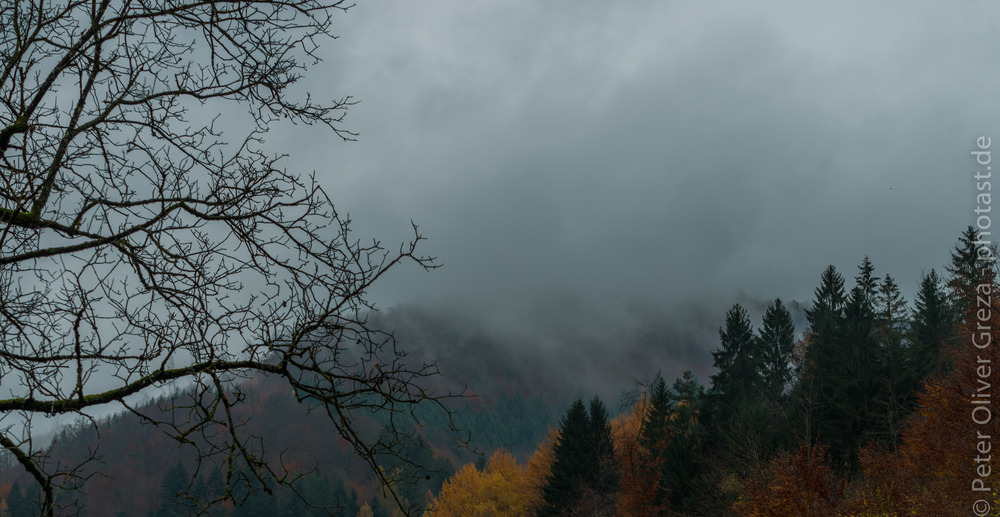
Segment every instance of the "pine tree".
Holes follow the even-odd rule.
[[[875,298],[874,309],[877,329],[882,346],[902,344],[907,324],[907,304],[893,278],[888,273],[879,283]]]
[[[31,514],[26,503],[25,497],[18,481],[14,481],[9,491],[5,502],[6,502],[8,513],[11,517],[29,517]]]
[[[885,442],[893,448],[902,429],[902,424],[915,406],[914,381],[910,355],[905,338],[908,325],[908,315],[907,304],[893,278],[887,274],[879,284],[875,302],[875,326],[881,357],[884,367],[883,388],[877,402],[882,416],[880,425],[885,434]]]
[[[768,306],[762,321],[762,325],[756,338],[758,343],[756,349],[761,353],[760,362],[765,404],[772,414],[777,414],[782,406],[785,398],[785,392],[792,378],[792,355],[795,344],[795,328],[791,315],[780,299],[775,299],[773,303]]]
[[[813,304],[806,312],[809,328],[809,345],[805,353],[804,375],[801,380],[799,396],[814,402],[811,418],[814,426],[812,439],[817,438],[830,445],[831,454],[841,467],[849,465],[857,431],[851,410],[846,406],[857,402],[847,395],[856,392],[855,363],[847,334],[847,310],[848,300],[844,295],[844,279],[831,264],[822,272],[820,284],[815,291]],[[852,293],[850,310],[853,319],[857,319],[865,305],[863,290],[856,287]]]
[[[866,255],[863,260],[862,264],[858,265],[859,273],[855,278],[857,287],[861,289],[865,301],[870,305],[874,305],[878,286],[878,280],[874,275],[874,266]]]
[[[665,460],[665,452],[668,442],[668,424],[672,410],[673,401],[666,384],[662,377],[658,376],[649,389],[649,403],[639,437],[639,442],[646,455],[645,462],[645,474],[648,478],[657,480],[656,484],[657,488],[651,506],[655,509],[664,509],[667,503],[666,497],[667,491],[664,485],[662,473]]]
[[[579,502],[580,495],[589,485],[589,481],[597,477],[594,468],[596,456],[593,446],[590,418],[582,401],[578,399],[573,402],[560,423],[559,440],[554,449],[554,460],[549,477],[543,491],[544,504],[538,515],[542,517],[564,515]]]
[[[189,514],[190,508],[182,498],[187,489],[190,478],[185,468],[182,463],[178,462],[167,469],[161,482],[161,505],[157,517],[179,517]]]
[[[611,426],[605,406],[599,398],[595,396],[590,403],[589,421],[590,427],[590,447],[593,452],[592,478],[588,480],[593,494],[593,500],[592,507],[597,515],[613,513],[615,506],[619,479],[618,470],[615,460]]]
[[[24,517],[37,517],[41,515],[42,511],[42,505],[43,499],[40,485],[36,482],[31,482],[25,490],[24,494],[22,510]]]
[[[832,339],[843,316],[843,311],[845,300],[844,280],[833,265],[829,265],[822,273],[820,286],[814,291],[814,301],[811,308],[805,311],[810,327],[810,332],[814,335],[813,339],[819,338],[824,339],[828,337]]]
[[[841,377],[837,380],[839,395],[828,400],[837,407],[832,424],[845,431],[842,443],[838,440],[830,441],[832,455],[852,466],[856,464],[858,448],[878,434],[873,423],[878,420],[876,401],[882,388],[884,365],[878,345],[875,329],[875,317],[868,298],[859,285],[851,290],[845,309],[843,340],[841,351]],[[837,434],[835,430],[829,428],[827,435],[831,438]]]
[[[717,373],[711,377],[712,382],[713,418],[723,418],[734,413],[736,408],[745,400],[758,397],[762,382],[760,376],[760,353],[756,351],[753,329],[746,311],[742,306],[736,304],[727,312],[724,327],[719,328],[720,342],[720,349],[712,353]]]
[[[961,236],[951,254],[951,264],[946,269],[950,275],[947,284],[949,300],[954,311],[953,317],[957,321],[964,321],[970,309],[976,305],[976,286],[989,280],[989,273],[984,274],[983,263],[977,259],[979,246],[983,243],[974,227],[968,226]],[[997,253],[994,247],[993,256]]]
[[[639,442],[646,451],[656,451],[662,449],[666,443],[666,428],[671,409],[671,397],[667,386],[662,377],[657,377],[649,389],[649,404],[643,424]]]
[[[700,418],[704,396],[704,389],[698,382],[691,371],[687,370],[674,382],[670,394],[672,412],[667,421],[667,441],[660,470],[663,485],[667,492],[667,502],[672,511],[682,514],[691,513],[695,504],[703,497],[710,495],[700,493],[701,478],[705,465],[704,454],[702,448],[704,433]]]
[[[932,269],[930,273],[922,276],[916,299],[910,331],[915,379],[919,382],[925,381],[931,376],[945,370],[947,365],[941,348],[952,338],[955,322],[955,313],[949,306],[949,301],[937,273]]]

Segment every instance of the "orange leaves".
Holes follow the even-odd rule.
[[[909,421],[902,435],[902,443],[895,452],[873,449],[861,451],[864,480],[852,502],[852,509],[861,512],[889,512],[901,515],[969,515],[973,501],[979,497],[969,489],[975,476],[978,438],[980,433],[992,436],[995,441],[1000,434],[1000,415],[994,415],[989,423],[975,424],[972,413],[974,394],[994,394],[993,386],[1000,381],[1000,352],[995,337],[1000,326],[1000,312],[994,300],[987,321],[969,320],[959,332],[960,346],[950,351],[954,366],[954,373],[937,376],[928,381],[920,395],[917,414]],[[992,345],[981,350],[974,348],[970,340],[974,332],[990,331]],[[990,500],[995,497],[991,491],[983,492],[983,499]],[[982,379],[980,373],[992,373],[994,378]],[[982,365],[990,365],[991,371],[977,369]],[[983,483],[991,490],[992,478]]]
[[[640,436],[648,405],[647,399],[643,395],[634,405],[631,412],[619,416],[612,421],[612,434],[615,458],[620,472],[619,491],[615,514],[620,516],[643,517],[657,514],[652,504],[655,497],[659,478],[656,465],[651,464],[650,455],[640,443]]]
[[[770,483],[751,481],[747,483],[743,495],[732,509],[740,516],[755,517],[830,517],[838,515],[837,511],[843,486],[833,480],[832,471],[826,459],[826,447],[803,444],[795,453],[779,455],[772,463],[774,477]]]
[[[503,449],[496,452],[481,472],[471,465],[466,465],[444,484],[437,498],[431,506],[428,516],[531,516],[536,514],[543,502],[542,490],[550,475],[554,457],[554,447],[559,438],[557,430],[552,428],[525,464],[518,465],[512,455]],[[614,456],[619,469],[620,479],[615,515],[630,517],[643,517],[658,514],[652,504],[658,481],[656,470],[650,468],[649,455],[639,442],[647,404],[644,396],[634,406],[632,411],[618,416],[611,423]]]
[[[461,470],[444,484],[428,515],[433,516],[466,516],[470,517],[483,516],[522,516],[532,514],[540,503],[540,487],[536,488],[537,482],[530,477],[532,461],[526,466],[518,466],[513,456],[502,448],[494,454],[480,473],[471,463],[463,466]],[[535,466],[538,473],[545,469],[540,465],[545,460],[539,460]]]

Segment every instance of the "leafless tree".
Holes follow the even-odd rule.
[[[228,473],[286,482],[291,475],[270,462],[231,411],[240,402],[239,379],[258,374],[281,376],[299,398],[318,401],[340,433],[380,476],[379,456],[399,454],[404,436],[389,433],[390,439],[365,437],[356,427],[357,412],[375,410],[407,418],[416,403],[444,404],[421,381],[437,373],[434,364],[410,364],[389,335],[367,326],[365,315],[371,308],[364,294],[387,270],[406,262],[433,269],[434,259],[416,254],[420,233],[396,249],[352,238],[349,218],[339,214],[314,177],[288,172],[263,141],[274,123],[316,125],[347,141],[356,136],[341,125],[351,97],[324,103],[290,91],[329,34],[333,17],[351,6],[334,0],[10,0],[0,3],[0,373],[0,443],[42,487],[45,515],[56,514],[55,493],[81,484],[100,466],[55,464],[46,460],[46,447],[31,439],[39,415],[86,414],[89,407],[112,403],[136,412],[135,396],[178,381],[193,395],[167,417],[162,414],[139,415],[197,450],[199,459],[229,464]],[[246,133],[225,141],[219,127],[238,123],[203,114],[225,112],[244,117]]]

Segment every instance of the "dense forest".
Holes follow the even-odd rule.
[[[434,516],[507,515],[620,515],[797,516],[966,515],[977,500],[998,507],[989,469],[990,441],[999,429],[988,408],[993,389],[990,376],[998,356],[991,329],[1000,324],[991,291],[996,272],[991,261],[983,261],[978,235],[971,226],[960,237],[942,274],[933,269],[921,276],[915,299],[905,301],[896,278],[880,273],[866,256],[850,280],[832,265],[825,268],[805,313],[805,329],[799,333],[789,303],[773,299],[756,325],[743,305],[735,304],[722,317],[710,375],[704,380],[689,369],[672,380],[662,376],[624,388],[621,404],[608,404],[593,393],[577,398],[580,385],[553,394],[544,379],[519,379],[515,362],[491,358],[501,372],[486,389],[469,375],[470,395],[451,404],[454,422],[470,440],[454,440],[440,412],[421,414],[408,455],[380,464],[393,483],[381,484],[323,418],[297,403],[282,385],[263,375],[243,383],[245,419],[253,434],[290,446],[269,453],[293,479],[286,485],[232,487],[240,502],[216,504],[207,514],[230,517],[277,515],[393,516],[411,514]],[[198,501],[209,501],[222,492],[222,469],[235,467],[197,460],[180,445],[127,413],[91,426],[83,422],[59,431],[49,448],[53,461],[88,457],[87,444],[99,443],[107,477],[90,480],[84,489],[60,493],[60,502],[89,516],[145,515],[163,517],[193,514]],[[39,490],[8,456],[0,474],[3,516],[37,516]],[[487,372],[491,357],[475,356],[476,341],[450,344],[452,352]],[[149,405],[169,411],[185,406],[183,386]],[[383,432],[388,421],[374,411],[361,426],[372,433]]]

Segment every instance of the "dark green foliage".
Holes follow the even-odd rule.
[[[649,389],[649,404],[640,436],[641,445],[648,451],[656,451],[665,447],[667,438],[666,432],[668,420],[672,409],[670,393],[665,382],[661,377],[657,377]]]
[[[658,376],[649,389],[649,399],[645,417],[640,434],[640,443],[649,456],[645,462],[646,476],[659,480],[657,490],[653,502],[653,506],[659,508],[665,506],[667,499],[667,490],[663,477],[663,469],[668,441],[668,425],[673,409],[673,400],[664,380]]]
[[[595,396],[590,403],[589,414],[590,436],[596,467],[593,472],[593,476],[589,481],[596,492],[601,495],[609,495],[616,492],[619,478],[614,458],[614,449],[611,432],[611,426],[607,411],[601,400]]]
[[[699,492],[701,476],[705,466],[704,453],[702,447],[705,431],[699,419],[705,397],[704,389],[697,381],[692,372],[688,369],[674,382],[670,395],[671,415],[667,423],[667,443],[662,456],[661,474],[663,485],[667,491],[668,502],[672,511],[684,513],[701,497],[707,495]]]
[[[883,388],[877,401],[879,420],[879,427],[884,433],[883,439],[890,447],[894,447],[901,431],[903,423],[915,406],[916,400],[914,392],[914,373],[909,345],[905,338],[908,326],[907,305],[893,278],[887,274],[879,284],[875,302],[875,326],[883,367]]]
[[[915,302],[915,308],[911,324],[909,337],[912,344],[913,364],[915,377],[919,382],[926,381],[930,376],[943,371],[946,367],[942,346],[952,337],[956,321],[940,279],[936,272],[932,269],[930,273],[922,276]]]
[[[907,304],[893,278],[887,274],[878,285],[874,303],[876,326],[880,335],[880,342],[896,345],[902,344],[907,326]]]
[[[560,435],[559,440],[554,449],[554,460],[548,480],[543,489],[544,505],[539,514],[543,517],[561,515],[563,510],[571,507],[577,501],[582,490],[593,476],[588,464],[594,455],[591,448],[589,416],[581,400],[576,400],[571,405],[561,422],[559,430]]]
[[[278,511],[277,515],[284,517],[355,517],[359,510],[355,501],[356,497],[348,493],[340,477],[331,478],[325,475],[312,474],[296,480],[293,484],[293,490],[281,490],[277,491]]]
[[[812,342],[806,352],[806,370],[802,395],[815,402],[811,417],[816,421],[811,432],[830,447],[831,458],[839,468],[852,468],[856,463],[857,448],[872,431],[873,407],[879,380],[877,344],[874,332],[875,317],[872,308],[871,299],[860,285],[852,289],[849,298],[843,298],[843,279],[831,265],[822,273],[820,286],[816,289],[813,307],[807,311]],[[863,274],[858,280],[865,280]]]
[[[397,481],[395,489],[400,497],[409,503],[412,509],[426,507],[431,502],[424,498],[429,493],[436,494],[445,480],[454,474],[454,468],[448,460],[435,457],[430,443],[419,437],[418,439],[407,447],[404,455],[405,461],[390,462],[386,470],[398,472]]]
[[[161,482],[160,498],[161,504],[156,517],[182,517],[191,513],[191,506],[185,496],[191,479],[183,464],[178,462],[167,469]]]
[[[692,372],[688,369],[668,388],[664,380],[659,376],[649,388],[649,402],[639,439],[641,445],[648,455],[644,462],[647,477],[657,480],[657,490],[651,503],[653,508],[665,509],[668,505],[672,511],[684,511],[700,496],[701,473],[704,469],[704,453],[702,449],[705,431],[700,419],[706,398],[704,387],[700,385]]]
[[[543,489],[544,504],[539,512],[539,516],[574,515],[581,511],[602,513],[614,509],[617,487],[617,468],[614,462],[610,425],[606,409],[601,401],[595,396],[590,405],[590,414],[579,399],[573,402],[561,422],[559,440],[554,449],[554,460],[550,475]]]
[[[924,278],[917,302],[917,314],[909,333],[913,346],[907,341],[906,303],[891,275],[878,282],[874,275],[874,267],[866,256],[860,267],[855,286],[845,298],[842,278],[831,265],[824,271],[812,307],[806,312],[809,323],[809,344],[805,353],[801,381],[795,390],[796,401],[793,405],[808,437],[828,444],[830,457],[839,470],[853,470],[857,465],[857,454],[860,447],[875,439],[892,447],[914,402],[914,380],[936,366],[940,360],[939,345],[946,334],[941,329],[949,329],[947,303],[939,280],[933,271]]]
[[[949,299],[954,312],[953,316],[956,321],[961,321],[969,317],[969,311],[976,305],[976,286],[990,280],[992,273],[992,267],[983,268],[989,263],[978,260],[980,247],[987,243],[981,240],[978,233],[972,226],[968,226],[963,233],[951,254],[951,264],[946,268],[950,276],[947,283]],[[995,245],[990,244],[991,256],[996,256],[996,249]],[[985,236],[986,240],[990,240],[989,234]]]
[[[16,480],[12,485],[6,500],[8,511],[10,517],[34,517],[40,514],[39,505],[37,501],[38,497],[38,489],[31,490],[31,486],[36,486],[35,484],[29,485],[29,489],[26,494],[23,492],[19,483]],[[31,494],[34,493],[34,498]]]
[[[837,329],[843,319],[843,310],[846,299],[843,278],[833,265],[829,265],[822,273],[820,286],[814,291],[814,300],[811,308],[805,311],[814,342],[818,339],[825,340],[835,340]]]
[[[535,448],[553,421],[553,417],[550,407],[539,397],[526,398],[517,392],[513,393],[501,392],[492,406],[482,409],[467,407],[456,412],[453,416],[455,426],[470,434],[472,445],[485,450],[493,450],[503,447],[515,454],[527,454]],[[445,429],[448,424],[441,412],[418,406],[418,418],[430,427]]]
[[[712,418],[722,418],[734,412],[744,400],[759,398],[762,383],[759,364],[761,354],[757,352],[752,326],[746,311],[742,306],[736,303],[726,314],[724,327],[719,327],[720,349],[712,353],[717,372],[712,377]]]
[[[41,515],[42,503],[42,493],[40,485],[37,483],[31,482],[25,490],[21,509],[22,515],[26,517],[37,517]]]
[[[795,343],[795,329],[791,315],[780,299],[776,299],[766,310],[757,338],[757,351],[761,354],[758,362],[761,368],[762,388],[765,405],[771,413],[778,414],[784,402],[786,390],[792,379],[792,369],[791,364]]]
[[[859,265],[859,274],[855,278],[857,287],[861,289],[863,297],[867,304],[874,305],[874,301],[877,295],[879,281],[874,275],[874,266],[870,261],[868,256],[865,256],[861,265]]]
[[[594,457],[592,461],[594,462],[592,477],[589,481],[589,491],[590,507],[596,515],[612,515],[617,501],[619,474],[615,458],[609,417],[604,405],[596,395],[591,401],[589,414],[590,434],[590,439]]]
[[[842,346],[838,347],[841,363],[839,371],[833,371],[835,384],[830,385],[836,390],[836,395],[827,398],[827,403],[833,408],[830,412],[831,419],[820,429],[821,435],[829,438],[831,456],[850,466],[855,466],[857,449],[878,434],[874,424],[878,416],[875,401],[885,380],[882,376],[883,364],[875,330],[875,317],[869,300],[860,287],[855,287],[851,292],[846,305]]]
[[[390,515],[387,508],[383,507],[382,503],[380,501],[379,497],[375,496],[368,503],[370,508],[372,512],[373,517],[390,517]]]

